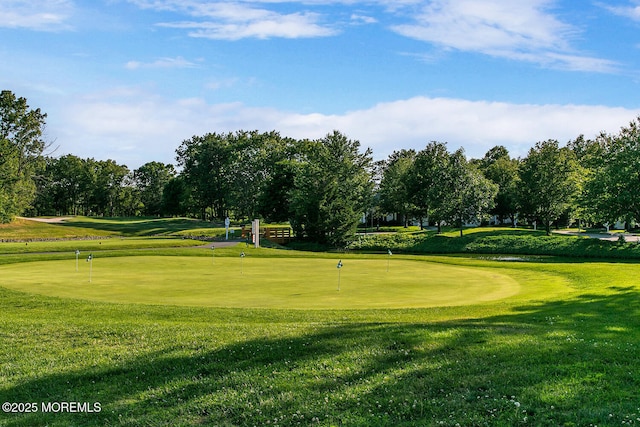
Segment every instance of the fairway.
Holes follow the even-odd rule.
[[[519,294],[520,286],[516,280],[498,271],[412,260],[394,259],[390,261],[385,257],[343,260],[343,269],[336,269],[337,259],[197,257],[135,256],[137,257],[97,258],[90,264],[82,259],[77,272],[75,260],[22,263],[0,267],[1,286],[19,291],[50,296],[108,302],[244,308],[350,309],[357,308],[421,308],[441,306],[455,306],[495,301]]]

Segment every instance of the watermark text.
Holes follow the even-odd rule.
[[[83,402],[61,401],[59,402],[4,402],[2,405],[2,411],[5,413],[35,413],[39,412],[46,413],[98,413],[102,411],[102,406],[100,402]]]

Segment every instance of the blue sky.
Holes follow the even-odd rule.
[[[28,99],[30,105],[48,113],[46,138],[58,147],[56,153],[115,160],[133,169],[149,161],[175,162],[175,148],[193,135],[241,130],[278,131],[284,136],[318,139],[336,128],[372,150],[378,160],[401,148],[422,149],[429,141],[447,142],[451,150],[463,147],[469,157],[480,157],[494,145],[506,145],[513,157],[523,157],[538,140],[556,139],[563,144],[581,134],[591,139],[601,132],[616,133],[640,114],[640,0],[601,1],[505,0],[305,0],[209,1],[197,0],[0,0],[0,86]]]

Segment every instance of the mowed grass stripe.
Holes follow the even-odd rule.
[[[0,270],[0,285],[15,290],[43,295],[108,302],[246,308],[348,309],[357,308],[408,308],[467,305],[494,301],[515,296],[522,290],[519,282],[502,271],[400,259],[388,260],[384,257],[343,260],[344,266],[340,271],[336,268],[337,260],[329,259],[198,257],[137,256],[113,258],[94,258],[91,266],[83,260],[79,265],[79,271],[75,271],[75,260],[36,262],[3,266]]]

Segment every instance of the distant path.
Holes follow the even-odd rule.
[[[624,236],[626,242],[636,242],[640,241],[640,236],[634,234],[622,233],[588,233],[578,232],[563,230],[559,230],[552,233],[567,235],[572,235],[611,241],[618,241],[620,235]]]
[[[193,246],[196,248],[221,248],[233,246],[239,243],[245,242],[245,240],[226,240],[224,241],[219,241],[209,242],[203,245]],[[58,224],[73,218],[74,217],[66,216],[64,217],[40,218],[18,217],[17,218],[25,220],[54,224]],[[152,248],[144,248],[147,249],[154,249]]]
[[[27,220],[32,221],[48,223],[60,223],[70,219],[72,219],[72,217],[62,217],[42,218],[38,218],[20,217],[16,217],[19,219]]]

